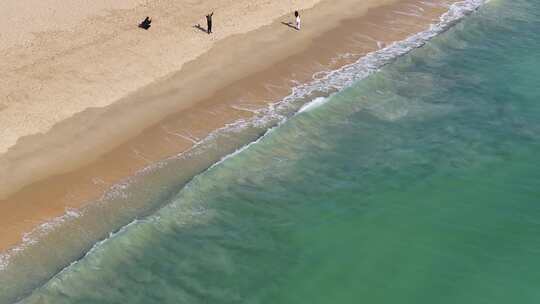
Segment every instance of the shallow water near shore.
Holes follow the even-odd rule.
[[[316,303],[364,301],[382,303],[408,302],[413,303],[535,303],[540,297],[536,284],[540,278],[540,266],[536,259],[540,234],[540,108],[539,101],[540,4],[530,0],[507,1],[493,1],[455,27],[373,75],[326,99],[319,99],[256,142],[212,167],[173,194],[154,197],[150,194],[163,186],[159,176],[143,185],[149,199],[161,199],[165,207],[125,227],[24,299],[21,303]],[[254,130],[243,139],[256,138],[263,129]]]

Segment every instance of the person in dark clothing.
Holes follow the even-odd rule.
[[[212,17],[214,13],[215,12],[210,13],[212,14],[206,15],[207,23],[207,33],[210,34],[212,33]]]
[[[147,16],[139,25],[140,28],[147,30],[151,27],[151,24],[152,20]]]

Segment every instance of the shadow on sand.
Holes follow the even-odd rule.
[[[294,26],[292,22],[281,22],[282,24],[287,26],[295,30],[298,30],[295,25]]]
[[[201,31],[205,33],[207,33],[207,29],[203,27],[199,24],[195,25],[192,27],[198,29]]]

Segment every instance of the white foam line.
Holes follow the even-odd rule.
[[[167,127],[162,125],[162,129],[168,134],[182,138],[191,142],[195,144],[198,143],[199,139],[195,137],[194,137],[190,134],[187,136],[177,132],[170,131]]]
[[[330,99],[331,98],[323,97],[319,97],[304,105],[297,113],[297,114],[307,112],[319,107],[323,105],[329,101]]]
[[[140,159],[149,164],[150,164],[153,162],[147,158],[142,152],[135,148],[131,148],[132,151],[136,157]]]
[[[441,5],[434,3],[433,3],[429,1],[422,1],[419,3],[421,3],[426,6],[431,7],[437,7]],[[443,4],[443,5],[448,7],[447,5]]]
[[[369,35],[365,34],[361,34],[359,33],[354,35],[358,37],[363,37],[371,41],[375,42],[379,41],[378,40],[374,38]]]
[[[82,212],[77,210],[67,208],[65,211],[64,215],[57,217],[40,224],[29,232],[23,234],[22,241],[20,245],[13,247],[9,249],[5,252],[0,254],[0,271],[4,270],[9,264],[10,259],[15,253],[23,251],[25,249],[29,246],[36,243],[39,239],[47,234],[67,221],[80,217],[82,214]]]
[[[187,133],[189,137],[197,141],[198,142],[202,141],[201,140],[200,138],[194,135],[190,132],[189,131],[185,131],[185,133]]]
[[[124,232],[132,226],[133,226],[140,222],[145,221],[143,220],[136,219],[134,220],[128,224],[120,228],[118,231],[109,233],[108,237],[96,243],[79,259],[70,263],[69,265],[65,267],[56,274],[53,278],[53,279],[60,276],[71,267],[72,267],[77,264],[82,260],[93,253],[97,250],[104,244],[118,235],[122,234]]]
[[[104,185],[107,183],[102,179],[97,177],[93,177],[95,178],[92,178],[92,183],[96,185]]]
[[[211,113],[209,114],[216,116],[219,114],[213,110],[203,110],[207,113]]]
[[[347,60],[353,58],[357,58],[358,56],[358,54],[350,53],[344,53],[339,55],[334,58],[331,59],[331,63],[332,65],[335,64],[341,60]]]
[[[431,25],[427,30],[413,35],[402,41],[393,43],[385,48],[370,53],[353,63],[336,70],[316,73],[313,77],[313,81],[305,84],[301,84],[292,88],[292,93],[280,101],[270,104],[266,108],[256,111],[255,117],[251,119],[241,119],[227,125],[212,132],[203,139],[196,142],[192,148],[173,157],[152,164],[138,171],[131,177],[125,179],[111,187],[98,201],[104,201],[116,197],[127,198],[126,189],[132,180],[140,175],[164,166],[172,159],[180,159],[194,154],[200,146],[210,141],[223,132],[237,132],[249,127],[263,127],[273,122],[274,127],[267,130],[263,136],[226,156],[211,166],[205,171],[209,170],[246,150],[261,140],[286,121],[287,117],[279,113],[280,110],[289,109],[295,100],[305,98],[316,92],[323,93],[330,93],[338,91],[350,86],[355,82],[365,78],[397,58],[406,54],[412,50],[422,46],[428,41],[448,29],[459,20],[478,9],[483,4],[490,0],[466,0],[450,5],[448,11],[440,17],[439,23]],[[81,216],[84,211],[67,210],[64,215],[53,219],[39,226],[26,235],[26,239],[19,245],[8,250],[4,253],[0,253],[0,272],[8,267],[12,255],[24,249],[44,235],[68,220]],[[111,236],[117,235],[139,220],[135,220]],[[106,239],[96,244],[92,248],[85,256],[91,253],[101,244],[108,240]],[[267,89],[280,88],[280,86],[267,86]],[[433,4],[426,1],[425,5],[429,6]]]
[[[426,11],[425,10],[424,8],[418,5],[414,4],[412,4],[408,5],[414,9],[418,10],[422,12]]]
[[[233,152],[221,158],[220,160],[213,164],[206,170],[203,173],[212,169],[217,166],[221,164],[225,161],[231,159],[235,157],[244,151],[248,150],[250,148],[254,145],[258,143],[269,134],[270,134],[277,128],[282,124],[278,124],[280,125],[273,127],[268,130],[261,136],[255,140],[245,145]]]
[[[240,111],[243,111],[252,113],[256,113],[257,111],[257,109],[251,108],[243,107],[239,105],[231,105],[230,108]]]
[[[421,12],[417,12],[411,11],[413,12],[394,11],[395,14],[407,16],[413,17],[421,19],[427,20],[430,19],[426,17],[421,14]]]

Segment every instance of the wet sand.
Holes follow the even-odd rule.
[[[438,19],[452,1],[432,1],[426,4],[416,0],[388,1],[381,7],[381,1],[362,2],[347,0],[323,2],[303,12],[303,30],[299,32],[281,23],[293,20],[290,16],[284,16],[270,24],[253,31],[214,41],[210,50],[182,66],[180,71],[149,85],[107,106],[95,105],[55,124],[45,134],[31,135],[21,139],[5,153],[0,155],[0,167],[6,168],[0,175],[1,186],[0,219],[0,251],[4,251],[20,242],[24,234],[46,220],[63,214],[67,208],[78,208],[100,196],[112,185],[154,162],[186,151],[214,130],[238,119],[253,116],[252,110],[260,108],[289,94],[294,82],[308,82],[315,72],[337,68],[353,61],[365,54],[422,30]]]

